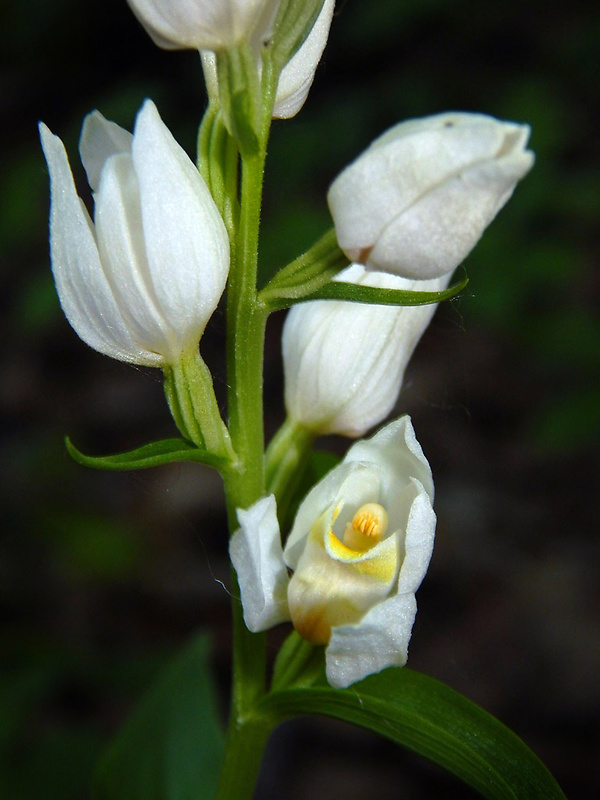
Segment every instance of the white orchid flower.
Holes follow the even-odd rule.
[[[272,116],[276,118],[285,119],[295,116],[300,110],[305,102],[314,79],[315,73],[327,42],[336,0],[325,0],[322,8],[309,34],[302,45],[282,70],[279,78]],[[216,95],[218,90],[215,53],[205,49],[201,54],[205,79],[211,95]],[[260,47],[258,42],[255,48],[257,61],[260,69]]]
[[[234,46],[253,37],[260,39],[269,34],[280,0],[127,0],[133,12],[157,45],[167,49],[190,49],[220,51]]]
[[[351,260],[365,264],[370,269],[386,271],[409,278],[431,279],[451,272],[462,262],[478,241],[484,230],[511,196],[517,183],[532,167],[535,157],[526,147],[530,131],[528,126],[499,120],[480,114],[451,112],[407,121],[392,128],[379,138],[334,180],[327,196],[340,246]]]
[[[369,440],[355,442],[342,462],[311,490],[299,508],[287,543],[282,553],[274,497],[263,498],[246,511],[237,512],[241,527],[231,539],[230,553],[239,581],[246,625],[252,631],[261,631],[289,617],[302,637],[315,644],[326,644],[326,675],[331,686],[343,688],[385,668],[404,665],[416,610],[415,594],[428,568],[434,541],[433,485],[430,468],[416,439],[410,419],[405,416],[389,424]],[[287,568],[294,573],[287,579]]]
[[[195,349],[224,289],[229,267],[229,243],[224,223],[199,172],[163,123],[153,102],[147,100],[137,117],[133,136],[95,111],[84,120],[79,151],[94,195],[94,223],[78,196],[63,142],[40,123],[41,139],[51,178],[50,244],[53,275],[64,314],[80,338],[101,353],[130,363],[160,367],[176,363],[183,355]]]
[[[385,419],[395,405],[401,388],[404,372],[413,351],[436,310],[436,304],[418,306],[380,306],[339,301],[323,300],[298,304],[289,311],[283,330],[282,347],[284,368],[286,409],[290,418],[317,434],[335,433],[357,438]],[[424,291],[439,291],[446,288],[450,275],[428,281],[415,281],[384,273],[366,271],[361,265],[355,264],[338,273],[336,280],[382,288]]]

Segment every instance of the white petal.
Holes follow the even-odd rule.
[[[135,342],[123,318],[101,264],[92,224],[85,208],[77,195],[66,153],[60,139],[52,134],[46,126],[41,123],[40,134],[51,177],[51,208],[50,231],[52,267],[58,295],[65,315],[76,332],[87,344],[102,353],[118,359],[144,365],[159,366],[162,359],[155,354],[147,352]]]
[[[355,468],[342,462],[330,472],[312,488],[299,507],[292,529],[287,540],[284,552],[285,563],[293,570],[297,567],[298,561],[302,553],[306,540],[316,521],[334,502],[339,492],[341,486]]]
[[[417,489],[418,493],[412,504],[406,528],[404,544],[404,557],[400,571],[397,590],[398,594],[413,593],[418,589],[428,569],[433,549],[435,535],[436,517],[432,507],[431,500],[421,483],[414,478],[412,482]]]
[[[153,103],[147,100],[137,118],[132,151],[134,165],[139,184],[144,237],[149,270],[154,286],[158,305],[178,335],[180,347],[185,347],[199,340],[207,322],[217,305],[226,283],[229,266],[229,244],[226,229],[210,193],[198,171],[161,120]]]
[[[357,624],[340,626],[332,629],[331,639],[326,651],[326,673],[328,682],[335,688],[345,688],[369,675],[391,666],[403,666],[406,662],[409,642],[416,613],[416,602],[413,592],[393,596],[372,608]]]
[[[273,5],[273,0],[128,0],[131,8],[157,45],[169,49],[184,48],[218,50],[230,47],[249,35],[259,25],[266,6]]]
[[[496,164],[508,155],[521,156],[529,133],[527,126],[505,123],[485,115],[450,112],[399,124],[380,137],[337,177],[330,188],[328,199],[340,245],[351,259],[360,260],[362,252],[371,248],[388,225],[427,194],[449,180],[459,177],[470,167],[490,161]],[[440,274],[438,270],[418,275],[425,278]],[[421,236],[425,240],[429,234],[426,230]],[[481,233],[478,228],[473,245]],[[417,276],[417,271],[413,269],[410,275]]]
[[[307,539],[317,519],[329,508],[347,502],[356,508],[366,502],[382,502],[392,504],[412,503],[417,493],[411,478],[416,478],[418,485],[423,487],[432,502],[434,490],[430,467],[416,438],[410,417],[404,416],[383,427],[373,438],[354,443],[347,453],[343,461],[312,488],[300,505],[284,550],[284,561],[292,570],[296,569]],[[403,514],[399,512],[395,516],[408,518],[410,505]],[[408,495],[401,494],[404,487],[411,487]],[[345,519],[342,513],[340,520],[343,524]]]
[[[301,108],[305,101],[313,81],[316,69],[326,45],[334,9],[335,0],[325,0],[320,13],[310,33],[302,46],[287,64],[281,72],[278,84],[276,99],[273,111],[273,118],[289,118],[294,116]]]
[[[238,509],[237,514],[240,527],[230,540],[230,556],[238,577],[246,626],[253,632],[262,631],[290,618],[287,603],[288,574],[283,559],[279,527],[276,514],[276,505],[274,496],[270,495],[259,500],[247,510]]]
[[[323,644],[329,640],[332,626],[357,622],[367,610],[387,597],[394,583],[398,561],[398,548],[394,537],[389,537],[370,551],[357,558],[342,560],[338,557],[332,557],[323,547],[323,543],[311,534],[289,584],[288,601],[291,617],[295,628],[304,638],[316,644]]]
[[[497,213],[510,197],[519,179],[523,177],[533,164],[533,155],[528,152],[523,152],[514,157],[477,164],[420,197],[416,203],[404,210],[383,229],[368,257],[367,265],[375,269],[391,270],[413,278],[435,278],[452,272],[467,256]]]
[[[100,112],[95,111],[85,116],[79,143],[80,156],[87,175],[89,185],[94,192],[99,188],[100,174],[105,162],[110,156],[120,153],[130,153],[133,138],[131,133],[113,122],[106,120]]]
[[[359,436],[386,417],[396,402],[407,363],[417,343],[435,311],[436,305],[408,307],[376,306],[338,301],[316,301],[295,306],[289,313],[284,326],[282,343],[285,378],[286,407],[290,416],[318,433],[340,433],[350,436]],[[431,282],[417,282],[384,273],[367,272],[359,265],[352,265],[337,276],[339,280],[377,287],[407,290],[437,291],[445,287],[450,276]]]
[[[132,337],[145,349],[158,354],[168,361],[177,354],[176,337],[158,304],[155,288],[147,264],[142,224],[138,184],[130,154],[119,154],[108,159],[103,168],[99,188],[96,196],[95,219],[100,256],[114,295]]]
[[[374,464],[381,471],[388,483],[388,493],[392,495],[399,476],[404,476],[406,480],[416,478],[433,501],[434,492],[433,481],[430,466],[417,439],[409,416],[405,415],[389,423],[371,438],[354,443],[343,461],[348,464],[355,462]]]

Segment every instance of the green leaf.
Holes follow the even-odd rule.
[[[260,148],[258,135],[260,126],[258,116],[258,110],[260,106],[260,85],[256,58],[249,43],[245,42],[236,47],[217,53],[217,71],[220,103],[225,123],[230,133],[235,139],[243,156],[248,157],[256,155]]]
[[[338,246],[335,229],[331,228],[307,251],[279,271],[259,293],[259,301],[272,310],[279,308],[288,307],[290,298],[295,302],[299,302],[301,298],[311,294],[330,282],[335,275],[348,265],[348,259]]]
[[[218,457],[208,451],[200,449],[191,443],[181,438],[174,438],[157,441],[123,453],[105,456],[92,456],[81,453],[72,443],[67,436],[65,442],[66,447],[72,458],[80,464],[96,469],[114,471],[121,471],[143,469],[173,462],[188,461],[194,461],[208,465],[220,470],[224,470],[228,464],[227,460]]]
[[[468,285],[468,279],[465,274],[463,279],[444,290],[439,292],[414,291],[379,288],[331,280],[323,285],[315,291],[299,296],[297,292],[291,291],[287,292],[281,291],[278,295],[267,300],[265,304],[270,311],[286,308],[298,303],[316,300],[329,299],[380,305],[416,306],[442,302],[454,297]]]
[[[307,713],[328,715],[372,730],[425,757],[454,774],[490,800],[565,800],[565,796],[552,776],[535,754],[508,728],[474,703],[437,680],[405,668],[395,668],[367,678],[345,690],[335,690],[329,687],[296,688],[272,693],[262,702],[262,710],[277,716],[280,720]]]
[[[227,129],[218,103],[214,101],[208,105],[198,132],[198,168],[208,187],[226,225],[230,238],[233,237],[236,222],[239,211],[239,205],[237,197],[238,177],[238,155],[237,144]]]
[[[207,638],[199,635],[171,663],[100,760],[94,779],[92,797],[96,800],[203,800],[214,797],[224,750],[223,737],[216,713],[215,692],[209,672]]]

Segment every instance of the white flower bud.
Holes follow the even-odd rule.
[[[263,630],[289,617],[300,634],[313,644],[326,644],[326,670],[329,683],[340,689],[387,667],[404,665],[416,610],[415,594],[428,568],[434,540],[433,484],[429,467],[407,416],[387,425],[371,439],[354,443],[343,461],[311,490],[300,506],[282,556],[273,497],[261,499],[246,512],[240,512],[241,527],[231,539],[230,552],[239,580],[246,624],[253,631]],[[287,588],[287,610],[283,592],[287,566],[294,572]]]
[[[134,13],[157,45],[167,49],[193,49],[218,51],[232,47],[255,36],[258,40],[269,34],[280,0],[127,0]]]
[[[272,117],[279,118],[290,118],[296,115],[303,106],[314,79],[315,73],[328,39],[335,4],[335,0],[325,0],[323,6],[315,23],[304,43],[286,65],[280,74]]]
[[[285,403],[290,417],[317,434],[337,433],[353,437],[361,436],[370,428],[382,421],[391,411],[399,395],[405,369],[412,353],[435,311],[436,304],[417,306],[382,306],[330,300],[318,300],[296,305],[288,314],[283,331],[282,345],[285,381]],[[425,291],[441,291],[447,286],[449,275],[430,281],[412,281],[389,274],[366,271],[361,265],[353,264],[335,277],[342,281],[382,288]]]
[[[272,117],[286,119],[295,116],[302,108],[314,79],[315,73],[328,39],[335,4],[335,0],[325,0],[321,11],[304,43],[286,65],[280,73]],[[210,94],[217,94],[218,88],[215,53],[206,50],[201,53],[204,75]],[[260,52],[257,46],[256,51],[257,61],[261,69]]]
[[[62,141],[40,123],[41,139],[51,178],[50,244],[53,275],[63,311],[80,338],[99,352],[130,363],[160,367],[177,362],[183,354],[195,349],[225,287],[229,265],[229,243],[224,223],[199,172],[163,123],[153,102],[146,101],[137,118],[133,136],[95,111],[85,119],[79,149],[94,196],[94,224],[78,195]]]
[[[502,121],[480,114],[451,112],[403,122],[381,136],[334,180],[327,196],[340,246],[351,260],[365,264],[368,268],[419,279],[438,277],[454,270],[474,247],[487,226],[510,197],[517,183],[533,166],[534,156],[526,147],[530,131],[528,126]]]

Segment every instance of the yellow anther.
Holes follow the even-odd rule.
[[[384,507],[377,503],[367,503],[360,507],[353,517],[352,521],[347,523],[342,540],[345,545],[354,550],[367,551],[376,545],[384,536],[388,526],[388,515]]]

